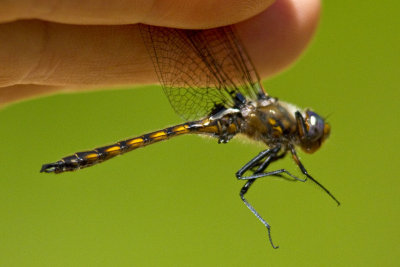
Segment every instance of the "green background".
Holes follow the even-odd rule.
[[[370,1],[324,1],[321,23],[315,39],[303,57],[288,71],[264,83],[270,94],[304,107],[309,106],[323,115],[331,114],[332,136],[319,152],[313,155],[301,154],[302,161],[312,175],[331,190],[343,202],[340,208],[312,183],[292,183],[273,178],[258,181],[248,194],[248,199],[271,224],[273,239],[281,247],[274,251],[268,242],[265,229],[243,204],[237,195],[243,183],[235,180],[234,172],[263,148],[236,140],[226,145],[218,145],[215,140],[190,136],[181,137],[136,151],[95,167],[61,175],[38,174],[41,164],[57,160],[68,153],[90,148],[147,132],[180,122],[159,87],[149,87],[126,90],[52,96],[14,105],[0,111],[0,266],[156,266],[206,266],[211,265],[244,266],[395,266],[400,252],[399,215],[399,118],[400,53],[399,48],[399,4],[395,1]],[[272,166],[297,170],[291,158]]]

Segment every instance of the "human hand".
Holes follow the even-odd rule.
[[[180,28],[210,28],[236,23],[236,29],[261,77],[265,77],[281,71],[298,57],[312,36],[318,21],[320,4],[318,0],[276,0],[258,0],[240,1],[234,0],[214,1],[194,0],[190,1],[180,0],[160,1],[138,0],[134,1],[124,0],[109,1],[81,0],[61,0],[56,2],[43,0],[36,6],[27,6],[27,1],[16,0],[3,3],[0,12],[0,106],[15,101],[59,91],[78,91],[93,88],[155,83],[157,79],[152,63],[142,42],[137,23]]]

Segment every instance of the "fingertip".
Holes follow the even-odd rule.
[[[239,34],[245,45],[247,50],[261,77],[270,76],[279,72],[286,68],[298,58],[310,41],[318,24],[320,11],[320,0],[304,0],[300,1],[292,0],[278,0],[268,9],[255,17],[241,23],[238,23],[236,27]]]

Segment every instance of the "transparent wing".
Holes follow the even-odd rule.
[[[231,27],[226,27],[204,30],[185,30],[150,26],[141,24],[140,28],[143,39],[153,62],[160,82],[174,110],[185,119],[195,119],[207,115],[217,107],[233,107],[235,103],[235,97],[238,92],[250,99],[256,99],[266,95],[260,84],[260,80],[256,71],[240,41],[236,36]]]

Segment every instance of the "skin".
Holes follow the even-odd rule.
[[[0,106],[25,99],[63,91],[79,91],[106,87],[110,88],[124,85],[147,84],[158,82],[153,66],[142,42],[136,23],[143,23],[160,26],[195,29],[202,29],[234,24],[260,76],[264,78],[280,72],[294,61],[306,47],[314,32],[318,22],[320,7],[319,0],[195,0],[188,1],[184,0],[116,0],[112,1],[86,0],[14,0],[3,3],[0,12],[0,48]]]

